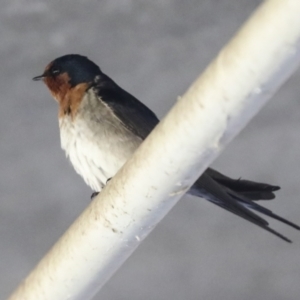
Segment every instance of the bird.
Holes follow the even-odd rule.
[[[159,123],[157,116],[145,105],[132,95],[123,89],[101,70],[99,66],[85,56],[77,54],[67,54],[55,59],[48,64],[41,75],[34,77],[34,81],[42,80],[59,106],[58,113],[61,147],[65,151],[75,170],[84,180],[87,185],[94,191],[92,197],[98,194],[108,182],[128,160],[143,141]],[[257,214],[257,212],[282,222],[300,231],[299,226],[286,219],[257,203],[258,200],[268,200],[276,198],[274,192],[281,188],[278,186],[241,179],[232,179],[209,167],[189,189],[188,193],[194,196],[203,198],[224,209],[254,224],[275,235],[285,241],[291,243],[290,239],[271,228],[266,220]]]

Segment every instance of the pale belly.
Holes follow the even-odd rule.
[[[99,192],[106,183],[108,179],[112,178],[130,157],[142,141],[141,139],[135,136],[124,128],[119,128],[114,124],[88,119],[77,116],[73,122],[69,116],[65,116],[59,120],[61,142],[61,146],[65,151],[77,173],[81,175],[86,183],[95,191]]]

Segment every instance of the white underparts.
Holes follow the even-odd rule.
[[[95,191],[100,191],[106,183],[109,178],[113,177],[133,153],[141,142],[141,139],[135,136],[125,128],[118,119],[114,116],[109,108],[99,99],[95,95],[92,89],[87,92],[83,99],[74,118],[70,115],[65,115],[59,119],[61,146],[65,151],[68,158],[69,158],[77,173],[81,175],[87,184]]]

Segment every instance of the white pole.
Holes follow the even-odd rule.
[[[292,72],[299,63],[300,13],[300,0],[270,0],[263,3],[230,43],[222,50],[216,59],[178,102],[126,165],[82,214],[49,252],[9,299],[14,300],[59,299],[91,299],[155,226],[160,221],[224,147],[244,126]]]

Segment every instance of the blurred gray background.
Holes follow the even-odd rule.
[[[91,191],[74,171],[60,148],[57,118],[57,105],[43,84],[31,81],[32,77],[40,74],[47,63],[56,57],[69,53],[78,53],[86,55],[100,65],[103,71],[156,112],[159,117],[164,116],[177,99],[182,94],[261,1],[255,0],[171,0],[135,1],[131,0],[83,1],[33,1],[9,0],[1,2],[0,21],[0,87],[1,91],[0,112],[0,187],[1,191],[0,204],[0,299],[6,298],[89,203]],[[300,298],[300,232],[272,220],[271,226],[295,241],[290,245],[249,223],[203,200],[186,196],[174,208],[94,299],[221,299],[292,300]],[[298,71],[213,164],[217,169],[229,175],[278,184],[282,187],[275,200],[263,204],[281,215],[300,224],[300,159],[299,146],[300,112],[299,108],[300,76]]]

